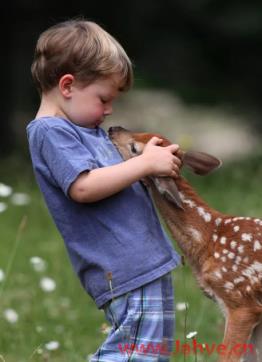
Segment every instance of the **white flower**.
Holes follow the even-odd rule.
[[[0,183],[0,197],[6,197],[10,196],[12,192],[12,188],[11,187],[6,185],[2,183]]]
[[[11,202],[15,205],[21,206],[30,203],[30,196],[24,193],[14,193],[11,198]]]
[[[60,343],[57,341],[51,341],[45,344],[45,348],[50,351],[56,350],[60,347]]]
[[[43,331],[43,327],[39,325],[38,326],[37,325],[35,329],[37,333],[42,333]]]
[[[41,272],[46,270],[46,262],[41,258],[37,256],[34,256],[30,258],[30,263],[31,263],[34,270],[38,272]]]
[[[6,309],[4,312],[4,316],[7,321],[12,324],[16,323],[17,322],[19,317],[18,316],[17,312],[15,310],[11,309]]]
[[[181,303],[177,303],[176,306],[176,310],[179,311],[183,311],[189,308],[189,304],[185,302],[179,302]]]
[[[0,282],[2,282],[5,278],[5,274],[3,270],[1,268],[0,271]]]
[[[189,333],[186,335],[186,338],[190,339],[196,336],[197,335],[197,331],[193,331]]]
[[[104,334],[108,334],[110,332],[111,328],[108,324],[104,323],[103,323],[100,328],[100,331]]]
[[[40,281],[40,286],[43,291],[47,292],[51,292],[55,290],[56,288],[56,282],[52,279],[47,277],[43,277]]]
[[[6,203],[2,202],[0,202],[0,213],[5,211],[7,208],[7,207]]]

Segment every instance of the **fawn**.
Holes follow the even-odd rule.
[[[147,177],[144,184],[148,186],[155,205],[170,231],[185,255],[201,288],[206,295],[218,303],[222,310],[226,320],[223,344],[226,348],[226,353],[220,356],[220,362],[254,361],[261,362],[262,356],[262,220],[257,218],[226,215],[210,207],[201,199],[190,185],[183,177],[174,178],[168,177]],[[145,145],[154,135],[163,140],[162,146],[166,146],[171,143],[159,134],[133,133],[121,127],[111,127],[108,133],[113,143],[125,160],[141,154]],[[182,160],[182,164],[189,167],[197,174],[204,175],[221,165],[221,161],[214,157],[205,153],[192,151],[184,152],[179,150],[177,155]],[[247,346],[249,338],[251,342],[247,347],[254,347],[245,354],[241,347]]]

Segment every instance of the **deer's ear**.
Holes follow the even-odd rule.
[[[212,171],[218,168],[222,165],[222,161],[217,158],[213,156],[203,152],[193,151],[188,151],[184,153],[183,158],[183,163],[192,170],[195,174],[202,175],[206,175]]]
[[[177,208],[184,209],[182,203],[181,197],[180,197],[178,189],[175,182],[173,178],[169,177],[156,177],[152,176],[151,178],[153,182],[159,193],[169,201],[174,204]]]

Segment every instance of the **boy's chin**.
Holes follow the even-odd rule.
[[[95,122],[94,123],[92,127],[95,127],[93,128],[100,126],[103,122],[103,120],[98,120]]]
[[[79,126],[87,128],[95,128],[99,126],[103,123],[103,120],[95,120],[97,121],[93,121],[77,122],[73,122],[75,123]]]

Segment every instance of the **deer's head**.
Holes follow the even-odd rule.
[[[116,147],[124,160],[127,160],[141,154],[146,144],[152,137],[157,136],[163,140],[161,146],[165,147],[171,144],[171,142],[160,134],[144,133],[135,133],[118,126],[119,127],[110,127],[108,131],[109,136],[112,142]],[[221,166],[222,162],[217,158],[206,153],[195,151],[189,151],[185,152],[180,149],[176,154],[181,160],[183,165],[184,165],[191,169],[195,174],[202,175],[206,175]],[[152,176],[151,178],[159,192],[177,207],[183,209],[181,199],[176,184],[176,180],[170,177],[158,177]]]

